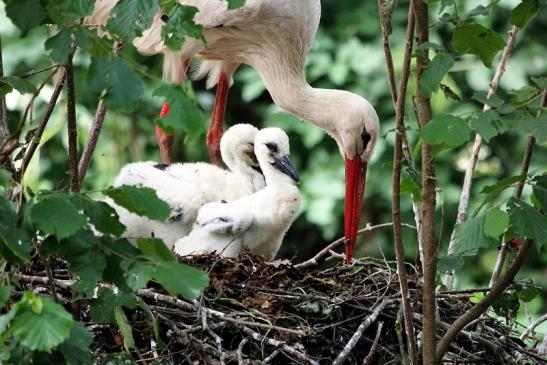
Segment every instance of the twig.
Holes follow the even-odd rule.
[[[377,348],[380,336],[384,323],[382,321],[378,323],[376,335],[374,339],[373,343],[369,352],[363,361],[363,365],[369,365],[372,360]]]
[[[399,350],[401,358],[401,361],[403,365],[408,365],[408,358],[404,347],[403,334],[404,329],[403,316],[403,311],[402,304],[401,304],[397,313],[395,324],[395,329],[397,336],[399,346]]]
[[[380,313],[385,307],[388,301],[385,298],[376,308],[373,313],[368,316],[360,325],[355,332],[342,351],[333,362],[333,365],[339,365],[343,364],[359,340],[363,335],[364,331],[370,327],[370,325],[374,323],[378,317]]]
[[[546,321],[547,321],[547,313],[546,313],[528,326],[525,331],[521,334],[519,338],[522,340],[524,340],[537,326]]]
[[[265,358],[264,359],[264,363],[266,363],[266,364],[273,360],[281,351],[280,349],[275,349],[272,353]]]
[[[434,363],[436,342],[436,300],[435,296],[436,282],[437,252],[438,244],[436,234],[436,218],[435,214],[436,202],[436,181],[435,164],[431,145],[423,142],[421,151],[422,159],[422,218],[423,260],[422,264],[424,280],[422,300],[424,318],[423,325],[423,363],[427,365]],[[420,83],[425,70],[429,63],[428,51],[424,50],[418,54],[416,65],[416,102],[418,106],[418,120],[420,128],[424,128],[431,119],[432,113],[430,97],[422,93]],[[415,14],[417,46],[429,41],[428,4],[422,1],[412,1]]]
[[[8,125],[7,112],[5,101],[5,96],[0,99],[0,145],[4,146],[8,140],[10,134]],[[1,35],[0,37],[0,77],[4,77],[3,70],[2,44]],[[3,156],[0,162],[0,166],[7,166],[12,167],[12,163],[11,159],[7,158],[7,162],[4,162],[5,158]],[[3,152],[3,147],[0,151],[0,153]]]
[[[412,50],[412,40],[414,32],[414,9],[411,1],[409,7],[407,27],[406,43],[403,60],[403,68],[399,86],[399,91],[396,106],[396,134],[393,158],[392,193],[392,209],[393,229],[396,252],[397,270],[402,296],[402,301],[404,317],[404,323],[409,352],[410,364],[417,365],[418,361],[412,318],[412,308],[410,303],[410,299],[405,264],[405,253],[402,233],[400,203],[400,194],[401,162],[403,155],[402,145],[403,141],[402,134],[404,130],[404,110],[406,98],[406,93],[410,71],[410,62]]]
[[[20,281],[26,282],[31,284],[35,284],[48,285],[50,280],[46,277],[43,277],[28,275],[18,273],[14,273],[14,277]],[[54,279],[53,281],[57,287],[64,289],[69,289],[74,282],[73,280],[64,280]]]
[[[458,208],[458,212],[456,221],[456,225],[463,223],[467,218],[467,211],[473,179],[474,171],[475,171],[482,143],[482,139],[480,135],[476,134],[465,173]],[[518,27],[514,26],[509,33],[509,37],[508,41],[489,87],[487,94],[487,100],[496,92],[510,56],[515,42],[518,31]],[[452,233],[448,249],[448,255],[455,254],[455,229]],[[454,273],[453,271],[446,275],[446,285],[448,289],[453,289]],[[491,109],[490,105],[485,104],[482,111],[487,111]]]
[[[78,181],[78,162],[77,139],[76,105],[74,73],[74,69],[71,56],[69,56],[65,68],[67,72],[66,76],[67,82],[67,116],[68,138],[69,171],[70,175],[70,187],[72,192],[78,192],[80,189]]]
[[[301,270],[318,264],[320,259],[329,253],[333,249],[338,246],[344,243],[345,238],[343,237],[334,241],[328,245],[324,248],[318,253],[310,259],[301,263],[294,265],[294,268]],[[371,232],[380,229],[392,227],[392,222],[386,223],[371,226],[369,222],[365,227],[359,230],[357,234],[361,235],[367,232]],[[413,226],[402,222],[402,226],[411,229],[417,229]]]
[[[509,286],[520,269],[525,259],[527,254],[533,243],[532,240],[527,240],[521,247],[518,253],[502,279],[496,283],[490,292],[485,297],[482,301],[466,312],[455,320],[448,329],[437,346],[436,353],[436,361],[440,363],[449,345],[457,336],[464,327],[487,311],[490,306]]]
[[[312,359],[305,354],[287,345],[285,342],[276,340],[262,335],[257,332],[252,330],[249,328],[244,326],[243,331],[248,335],[257,341],[261,342],[265,342],[274,347],[280,347],[284,351],[294,356],[300,360],[313,365],[318,365],[318,362]]]
[[[248,326],[289,333],[299,336],[304,336],[307,334],[303,331],[272,325],[239,320],[229,317],[224,313],[206,308],[202,306],[201,309],[208,315],[217,317],[231,323],[244,326]],[[174,305],[185,310],[194,311],[198,308],[196,305],[183,301],[175,297],[157,293],[150,289],[139,289],[136,294],[142,297],[164,302],[170,304]]]
[[[19,176],[19,180],[22,181],[26,170],[39,144],[44,131],[50,118],[52,114],[66,79],[67,73],[66,69],[64,69],[56,85],[43,115],[26,152],[23,158],[20,170]]]
[[[57,293],[55,281],[47,258],[44,257],[41,252],[38,248],[37,251],[38,255],[44,266],[46,274],[48,278],[48,284],[50,288],[53,298],[56,303],[59,303]]]
[[[78,165],[78,183],[81,188],[86,174],[90,164],[91,158],[94,152],[100,135],[107,111],[104,99],[104,92],[103,92],[97,108],[89,134],[88,139]]]
[[[244,337],[240,342],[238,346],[237,352],[238,364],[240,365],[244,365],[243,350],[244,347],[247,342],[248,342],[249,338],[250,337]]]
[[[504,266],[508,248],[504,238],[502,243],[490,281],[489,286],[493,286],[496,281],[498,281]],[[521,164],[521,169],[520,173],[522,177],[528,174],[531,159],[536,140],[534,136],[529,136],[527,146]],[[521,198],[525,182],[525,180],[518,182],[514,190],[513,196],[518,199]],[[547,107],[547,90],[544,90],[541,102],[542,107]],[[539,111],[537,115],[539,117],[542,111]]]

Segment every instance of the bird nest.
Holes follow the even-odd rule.
[[[199,301],[186,301],[169,295],[156,286],[141,290],[137,294],[148,304],[155,319],[150,320],[150,314],[138,308],[128,313],[135,340],[135,349],[129,354],[123,355],[123,340],[117,326],[94,324],[86,313],[86,304],[77,307],[78,315],[94,333],[93,350],[97,357],[108,359],[130,357],[139,363],[206,364],[331,364],[398,364],[405,355],[406,348],[399,283],[394,263],[367,258],[356,260],[350,265],[335,264],[327,268],[314,265],[298,268],[288,261],[266,262],[258,257],[244,255],[236,259],[223,259],[213,254],[188,258],[180,258],[182,262],[201,268],[209,273],[212,282]],[[517,339],[511,329],[493,318],[485,316],[467,328],[450,347],[445,357],[448,363],[471,363],[490,364],[513,363],[541,363],[541,358]],[[439,336],[460,315],[474,306],[469,300],[472,292],[438,292]],[[33,267],[18,275],[28,288],[47,290],[43,268]],[[416,270],[408,265],[410,295],[414,313],[422,313],[421,288]],[[414,322],[419,351],[421,335],[421,316],[415,314]],[[58,287],[59,294],[69,296],[69,287]],[[154,333],[154,323],[158,325],[159,340]],[[56,267],[53,273],[63,271]]]

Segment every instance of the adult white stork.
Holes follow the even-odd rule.
[[[224,257],[237,257],[242,251],[247,250],[254,254],[261,255],[270,260],[274,258],[280,247],[284,236],[297,214],[300,204],[300,196],[297,186],[299,179],[298,175],[290,159],[289,141],[287,136],[280,128],[265,128],[258,132],[255,142],[255,152],[266,180],[266,187],[255,193],[227,203],[210,203],[203,206],[200,210],[196,221],[190,234],[175,243],[175,252],[181,256],[200,253],[216,252]]]
[[[127,238],[147,237],[152,236],[161,238],[170,249],[176,240],[187,235],[190,231],[200,208],[205,204],[211,202],[231,201],[253,193],[265,187],[265,181],[254,154],[254,140],[258,131],[255,127],[248,124],[238,124],[227,130],[221,141],[221,151],[225,164],[229,167],[230,171],[205,163],[180,163],[169,165],[152,162],[143,162],[131,163],[123,167],[113,186],[130,185],[134,186],[139,185],[154,189],[159,197],[167,202],[171,208],[171,214],[165,222],[153,221],[130,212],[109,199],[105,200],[116,209],[121,221],[127,228],[125,234]]]
[[[157,15],[150,29],[134,42],[139,52],[151,54],[164,53],[164,73],[176,81],[182,81],[190,58],[197,57],[203,60],[216,62],[203,66],[210,71],[211,83],[218,83],[215,111],[225,108],[229,75],[240,64],[248,64],[257,70],[275,103],[288,112],[323,129],[335,139],[345,160],[346,172],[345,220],[346,260],[350,260],[355,246],[366,177],[367,164],[373,152],[379,133],[379,122],[376,112],[369,102],[359,95],[341,90],[312,88],[306,81],[304,67],[307,54],[317,31],[321,11],[320,0],[247,0],[243,7],[233,10],[227,10],[227,0],[179,0],[181,4],[194,6],[198,8],[194,21],[204,27],[203,33],[208,46],[197,40],[187,39],[179,52],[170,52],[161,40],[161,29],[164,21],[169,21],[163,13]],[[207,140],[210,153],[214,157],[223,122],[219,116],[214,113]],[[98,14],[109,13],[104,9],[113,7],[117,0],[99,0],[96,4]],[[160,129],[158,134],[163,155],[169,155],[169,140]],[[104,23],[107,19],[96,18],[92,23]]]

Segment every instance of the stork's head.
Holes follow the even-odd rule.
[[[258,129],[250,124],[236,124],[228,129],[224,134],[221,140],[221,153],[223,161],[230,170],[237,173],[243,173],[249,175],[259,175],[263,179],[259,164],[256,158],[254,150],[254,144]]]
[[[345,236],[347,240],[346,249],[346,260],[350,262],[355,245],[362,207],[368,162],[372,156],[379,134],[379,119],[373,107],[367,100],[356,94],[344,91],[335,92],[340,98],[333,103],[339,108],[339,119],[334,122],[334,130],[329,131],[337,141],[340,151],[344,157],[346,170],[345,226]]]
[[[300,181],[298,174],[290,158],[290,149],[288,137],[284,131],[279,128],[264,128],[257,133],[255,141],[255,153],[266,178],[266,183],[269,184],[279,181],[298,185]]]

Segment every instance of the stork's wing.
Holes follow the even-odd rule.
[[[202,229],[208,232],[218,234],[230,236],[236,236],[248,230],[253,222],[253,215],[244,210],[232,204],[210,203],[203,206],[200,210],[196,222]]]

